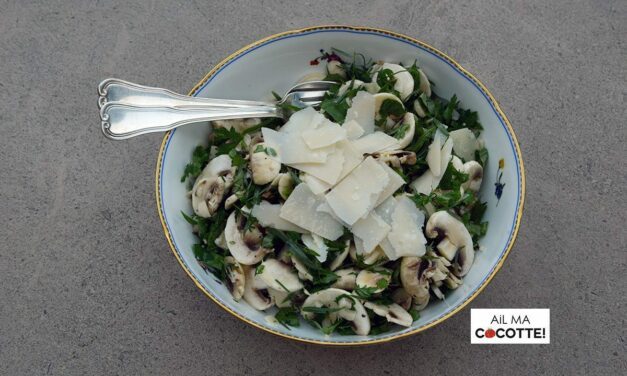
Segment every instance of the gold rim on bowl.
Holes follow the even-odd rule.
[[[269,41],[286,36],[321,30],[336,30],[367,31],[390,36],[413,43],[435,54],[444,59],[476,84],[487,97],[507,128],[512,140],[518,161],[520,182],[519,201],[515,222],[511,237],[505,251],[489,275],[475,291],[475,292],[457,307],[439,318],[418,328],[384,338],[359,341],[339,342],[315,340],[286,334],[261,325],[232,310],[215,297],[205,288],[184,263],[175,246],[165,221],[161,200],[161,184],[160,179],[165,147],[173,131],[166,132],[160,147],[156,168],[156,200],[159,217],[167,240],[171,250],[181,266],[196,285],[202,291],[216,304],[237,318],[261,330],[281,337],[307,343],[336,346],[357,346],[388,342],[409,336],[426,330],[448,319],[464,308],[478,296],[501,268],[515,242],[522,217],[525,195],[525,179],[524,168],[520,148],[512,126],[496,100],[484,85],[480,81],[453,59],[442,52],[426,43],[411,37],[391,31],[376,28],[339,25],[322,25],[293,30],[275,34],[252,43],[240,49],[227,57],[209,71],[201,81],[196,84],[188,95],[193,95],[222,67],[241,55],[254,48]]]

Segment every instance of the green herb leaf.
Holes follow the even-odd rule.
[[[298,313],[296,309],[292,307],[284,307],[279,309],[275,315],[275,319],[281,324],[289,330],[291,325],[291,327],[300,327],[300,322],[298,317]]]
[[[202,171],[202,170],[209,160],[209,153],[210,147],[197,146],[194,150],[192,156],[192,161],[186,165],[183,174],[181,178],[181,182],[185,182],[188,177],[196,178]]]

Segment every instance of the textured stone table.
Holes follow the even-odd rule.
[[[625,337],[626,159],[627,1],[326,1],[258,1],[254,9],[244,1],[139,1],[53,1],[0,0],[0,375],[202,374],[221,375],[284,375],[371,374],[408,375],[625,374],[627,366]],[[389,28],[421,39],[451,55],[483,81],[500,102],[518,134],[526,167],[527,193],[524,217],[518,240],[503,269],[470,307],[549,307],[552,311],[552,344],[541,346],[481,346],[469,344],[469,309],[422,334],[382,346],[339,349],[293,343],[245,325],[213,304],[193,285],[170,252],[159,223],[154,202],[154,168],[161,135],[151,135],[122,142],[107,142],[100,133],[95,102],[96,83],[113,75],[186,93],[215,63],[234,50],[267,35],[294,28],[325,23],[341,23]]]

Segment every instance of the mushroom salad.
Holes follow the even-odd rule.
[[[462,108],[455,95],[448,100],[436,96],[432,83],[416,62],[410,65],[370,61],[358,53],[351,56],[336,50],[317,59],[326,61],[326,74],[316,78],[338,82],[325,95],[319,109],[282,106],[292,114],[287,122],[281,119],[255,119],[215,121],[208,146],[197,146],[181,180],[190,180],[193,215],[183,214],[201,241],[192,248],[199,263],[230,289],[233,298],[261,311],[268,310],[269,321],[291,328],[306,322],[328,334],[376,335],[397,326],[410,327],[430,301],[445,299],[447,291],[457,289],[472,266],[479,239],[487,232],[487,222],[481,221],[487,205],[480,201],[479,192],[488,155],[480,135],[482,128],[476,112]]]

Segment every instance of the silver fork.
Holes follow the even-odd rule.
[[[183,125],[200,122],[242,118],[289,117],[289,112],[282,110],[288,105],[298,107],[319,106],[327,90],[336,83],[329,81],[312,81],[298,84],[288,90],[278,103],[255,101],[217,99],[186,96],[164,89],[145,86],[117,79],[111,78],[103,81],[98,85],[100,115],[102,130],[106,137],[116,140],[125,139],[147,133],[168,131]]]

